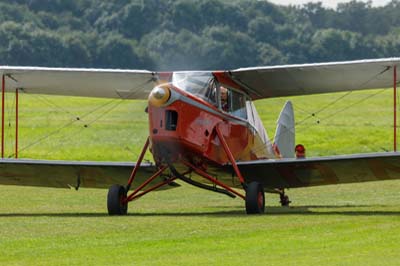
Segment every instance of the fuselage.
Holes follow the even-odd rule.
[[[203,169],[215,166],[221,166],[229,163],[229,159],[216,132],[217,126],[229,147],[231,153],[236,161],[244,161],[271,158],[275,158],[275,153],[254,107],[249,98],[238,85],[231,82],[222,83],[223,79],[218,79],[218,75],[209,72],[187,73],[172,73],[168,83],[162,84],[155,88],[149,97],[148,116],[149,114],[150,149],[157,164],[179,164],[183,160]],[[228,92],[227,102],[223,103],[221,96],[221,90],[226,88]]]

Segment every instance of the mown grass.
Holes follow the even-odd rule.
[[[21,94],[20,98],[19,141],[19,156],[26,158],[65,159],[108,161],[130,161],[135,160],[148,134],[147,116],[144,110],[146,106],[146,101],[127,101],[104,99],[75,98],[56,96],[46,96]],[[257,108],[271,139],[274,135],[275,124],[280,111],[287,98],[293,101],[296,119],[297,142],[306,145],[308,156],[314,156],[383,151],[393,150],[393,102],[391,90],[371,90],[359,92],[327,94],[262,100],[256,102]],[[6,155],[12,157],[14,153],[14,133],[15,129],[14,114],[14,95],[10,93],[7,97],[6,120]]]
[[[290,208],[279,208],[275,194],[267,199],[267,214],[259,216],[245,216],[243,209],[243,202],[186,186],[169,191],[152,193],[145,198],[130,205],[130,215],[126,217],[110,217],[105,214],[105,201],[106,191],[87,189],[81,191],[33,188],[2,187],[0,214],[0,265],[7,265],[209,265],[397,265],[399,260],[400,211],[399,182],[389,182],[358,184],[350,186],[334,186],[291,190],[290,194],[294,203]]]
[[[383,182],[295,189],[288,191],[293,202],[290,208],[279,207],[277,195],[267,195],[267,214],[259,216],[244,215],[244,201],[186,186],[163,192],[151,193],[130,205],[128,217],[109,217],[106,213],[106,190],[92,189],[71,190],[5,186],[0,186],[0,265],[398,265],[400,242],[400,181],[387,181]],[[135,160],[147,133],[147,121],[144,112],[145,102],[124,102],[95,99],[71,99],[63,97],[40,98],[30,95],[21,95],[20,139],[21,157],[56,159],[101,160]],[[392,150],[392,100],[390,91],[380,93],[376,90],[348,94],[335,94],[306,97],[295,97],[293,101],[298,121],[306,120],[297,127],[297,141],[306,145],[309,156]],[[257,108],[272,138],[274,123],[285,100],[282,98],[257,102]],[[13,155],[13,121],[7,118],[11,125],[7,131],[8,140],[5,153]],[[77,118],[81,119],[33,146],[27,146]],[[333,116],[338,111],[369,96],[374,96]],[[8,95],[9,101],[7,110],[11,109],[12,95]],[[103,112],[114,105],[119,105],[102,116]],[[86,116],[92,109],[96,111]]]

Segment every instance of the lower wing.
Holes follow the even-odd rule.
[[[338,156],[322,157],[299,159],[264,160],[238,163],[239,169],[247,182],[256,181],[262,184],[267,188],[289,188],[336,184],[396,179],[400,179],[400,153],[396,152],[389,152],[385,153],[361,154]]]
[[[297,159],[261,160],[257,161],[239,162],[238,166],[246,182],[256,181],[262,184],[267,188],[289,188],[348,183],[396,179],[400,179],[400,152],[388,152],[386,153],[363,154]],[[8,159],[1,159],[0,164],[0,184],[65,188],[72,187],[107,188],[114,184],[126,184],[135,163],[97,162],[87,162]],[[135,178],[134,186],[142,183],[155,173],[157,169],[155,165],[150,163],[142,163]],[[163,182],[166,177],[162,176],[154,180],[154,184]],[[163,186],[162,188],[170,188],[174,186]],[[228,169],[230,173],[233,169]]]
[[[135,165],[134,163],[97,162],[52,161],[39,160],[7,159],[2,159],[0,162],[0,184],[9,185],[35,186],[65,188],[72,187],[107,188],[114,184],[126,184]],[[135,177],[134,183],[141,184],[155,173],[157,169],[155,165],[150,163],[142,163]],[[153,181],[154,184],[164,181],[162,176]],[[172,186],[163,186],[164,189]]]

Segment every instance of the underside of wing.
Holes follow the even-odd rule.
[[[267,188],[289,188],[348,183],[396,179],[400,179],[400,153],[396,152],[390,152],[386,153],[363,154],[313,158],[307,159],[296,159],[264,160],[238,163],[240,170],[247,182],[256,181],[262,184]]]
[[[50,187],[62,188],[75,187],[100,188],[107,188],[114,184],[126,184],[128,180],[135,163],[95,162],[50,161],[40,160],[4,159],[0,161],[0,184],[5,185],[31,186]],[[142,163],[136,175],[133,185],[135,187],[141,184],[155,173],[157,169],[153,164],[148,164]],[[155,184],[164,181],[163,177],[159,177],[152,182]],[[165,186],[161,188],[167,188],[170,186]]]
[[[227,73],[236,81],[246,87],[247,87],[253,100],[265,98],[313,94],[377,88],[388,88],[393,86],[394,80],[394,66],[400,66],[400,58],[389,58],[387,59],[365,60],[341,62],[322,63],[297,65],[289,65],[265,67],[245,68],[234,70]]]
[[[113,98],[130,99],[147,99],[148,95],[155,84],[154,82],[157,78],[155,73],[143,70],[94,69],[74,68],[55,68],[33,67],[14,67],[2,66],[0,69],[0,74],[5,76],[5,85],[6,91],[15,91],[15,89],[19,89],[27,93],[74,96]]]

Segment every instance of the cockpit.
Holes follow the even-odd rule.
[[[175,72],[172,78],[172,82],[174,86],[206,101],[223,111],[230,114],[247,120],[248,116],[247,115],[246,104],[249,100],[247,96],[243,93],[218,82],[211,72]]]
[[[217,108],[223,112],[247,121],[259,134],[263,140],[265,144],[268,139],[267,135],[260,118],[251,99],[243,92],[230,86],[227,84],[220,83],[213,74],[214,73],[203,71],[198,72],[174,72],[172,78],[172,84],[176,87],[204,100]]]
[[[211,72],[174,72],[172,78],[172,82],[174,86],[206,101],[218,107],[217,94],[217,87],[215,79]]]

